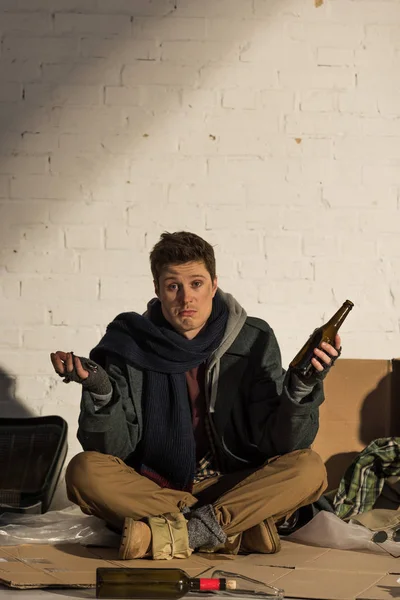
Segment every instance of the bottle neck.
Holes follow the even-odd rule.
[[[354,305],[347,300],[342,306],[331,318],[326,325],[335,327],[336,330],[338,330]]]

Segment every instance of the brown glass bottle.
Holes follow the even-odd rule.
[[[233,580],[210,578],[191,578],[183,570],[175,568],[168,569],[150,568],[97,568],[96,573],[96,598],[110,598],[173,599],[178,599],[190,592],[197,592],[211,590],[218,590],[235,589],[237,583]]]
[[[318,347],[324,342],[334,345],[334,341],[340,327],[354,305],[350,300],[346,300],[338,311],[323,325],[315,330],[308,340],[288,366],[304,378],[309,377],[316,371],[310,360],[315,356],[314,349]]]

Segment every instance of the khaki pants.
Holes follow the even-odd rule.
[[[125,516],[137,520],[147,517],[179,512],[184,508],[212,503],[218,522],[228,537],[249,529],[272,517],[276,522],[303,506],[317,500],[326,488],[326,471],[320,456],[308,448],[274,458],[260,468],[211,478],[195,485],[192,494],[160,487],[149,479],[140,475],[121,460],[113,456],[90,451],[80,453],[71,460],[66,471],[66,482],[68,498],[80,507],[85,514],[97,516],[121,531]]]

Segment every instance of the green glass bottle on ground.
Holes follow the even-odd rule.
[[[228,580],[224,578],[192,578],[181,569],[171,568],[98,568],[96,572],[96,598],[106,598],[175,599],[181,598],[190,592],[213,591],[235,589],[236,585],[235,580]]]

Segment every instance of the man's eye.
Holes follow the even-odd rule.
[[[170,284],[168,287],[169,290],[174,291],[178,288],[177,284]]]
[[[200,287],[202,284],[202,282],[200,281],[197,281],[193,282],[193,285],[196,287]]]

